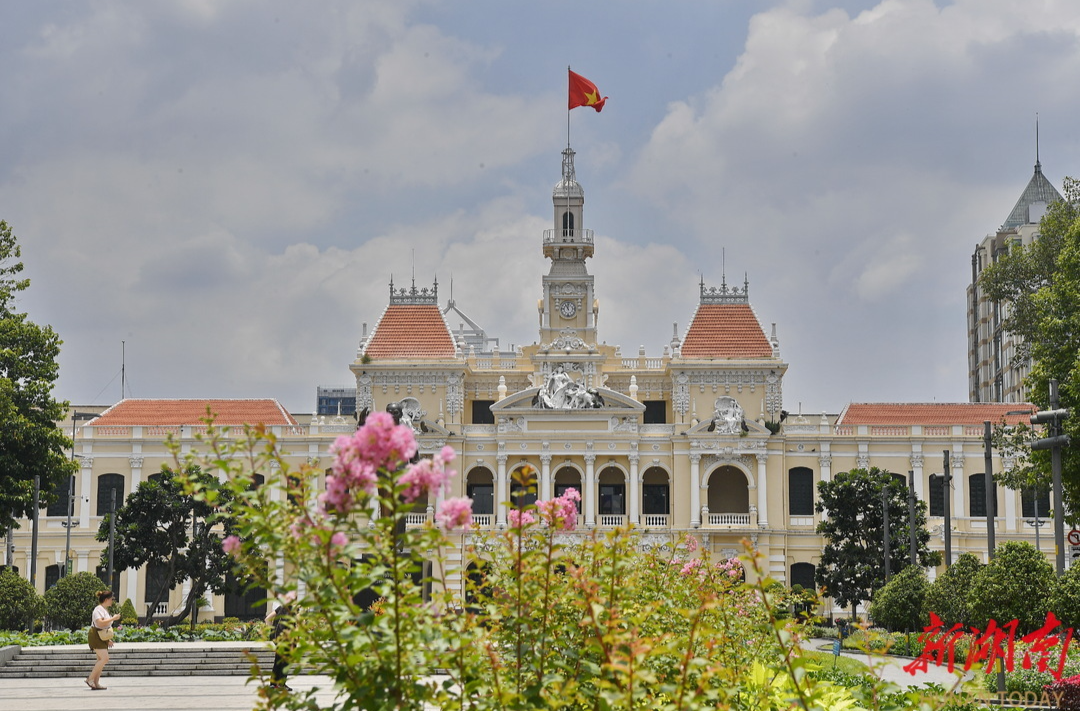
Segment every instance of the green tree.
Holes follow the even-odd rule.
[[[44,611],[44,602],[27,580],[23,578],[11,569],[0,570],[0,629],[14,630],[25,629],[30,621],[40,618]]]
[[[51,327],[37,325],[16,310],[18,293],[28,288],[30,280],[17,278],[23,267],[20,248],[8,224],[0,220],[0,536],[16,525],[16,520],[32,516],[34,477],[39,477],[42,507],[55,499],[57,486],[74,473],[76,466],[66,454],[72,443],[55,424],[64,417],[68,403],[53,399],[52,390],[58,375],[58,358],[61,341]]]
[[[147,565],[159,566],[166,571],[161,588],[151,591],[154,596],[146,621],[150,622],[159,603],[165,600],[172,588],[190,578],[191,584],[187,602],[183,609],[169,620],[168,624],[174,624],[191,615],[192,628],[197,621],[197,601],[208,591],[219,593],[226,591],[226,577],[231,568],[231,559],[222,551],[222,539],[233,532],[234,525],[231,519],[216,513],[216,507],[185,493],[173,470],[164,464],[160,473],[152,476],[129,495],[116,513],[114,564],[119,570]],[[193,465],[184,472],[188,479],[209,485],[217,480]],[[109,515],[102,519],[97,536],[98,541],[107,541],[109,533]],[[101,558],[107,557],[107,548]]]
[[[926,599],[926,613],[934,612],[942,620],[948,629],[958,623],[967,628],[973,623],[968,602],[968,595],[975,577],[984,566],[973,553],[964,553],[941,575],[930,586]]]
[[[1080,411],[1080,364],[1075,355],[1080,351],[1080,182],[1066,177],[1064,184],[1064,200],[1052,204],[1040,224],[1039,237],[1029,246],[1016,246],[983,271],[978,283],[986,296],[1005,305],[1002,328],[1023,338],[1015,357],[1020,360],[1032,358],[1032,368],[1027,380],[1029,399],[1042,409],[1049,406],[1049,380],[1058,380],[1060,405],[1078,413],[1065,422],[1065,432],[1072,436],[1072,444],[1063,449],[1064,501],[1074,520],[1080,507],[1071,502],[1080,502]],[[1021,455],[1012,471],[996,478],[1009,487],[1044,486],[1050,481],[1050,451],[1031,452],[1027,445],[1032,437],[1029,427],[1021,426],[1002,438],[1002,442]]]
[[[1054,580],[1051,591],[1049,608],[1066,627],[1080,628],[1080,565],[1073,565],[1061,576]]]
[[[874,593],[869,612],[875,623],[892,631],[917,631],[927,626],[929,618],[924,610],[929,584],[924,570],[916,566],[908,566]]]
[[[996,620],[999,626],[1014,620],[1018,620],[1018,632],[1023,633],[1029,632],[1042,626],[1049,608],[1049,599],[1055,575],[1052,567],[1043,554],[1036,550],[1029,542],[1008,541],[996,547],[994,559],[980,570],[974,577],[968,597],[973,625],[983,630],[990,620]]]
[[[119,612],[121,615],[120,623],[124,625],[138,625],[138,616],[135,607],[130,598],[127,598],[120,607]]]
[[[818,581],[825,588],[825,592],[843,607],[852,607],[871,599],[873,592],[884,585],[884,548],[883,491],[887,500],[890,523],[890,567],[894,574],[909,564],[909,541],[907,487],[900,478],[889,472],[873,467],[869,470],[859,469],[838,473],[832,480],[819,482],[819,497],[816,508],[819,513],[827,513],[816,529],[826,540],[818,572]],[[915,521],[918,564],[925,567],[940,563],[940,554],[928,550],[930,534],[926,528],[926,503],[917,500]]]
[[[97,593],[108,588],[97,576],[87,572],[83,572],[62,577],[55,585],[47,590],[44,597],[46,612],[46,616],[52,624],[73,630],[90,625],[93,610],[98,604]]]

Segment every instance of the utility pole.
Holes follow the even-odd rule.
[[[115,518],[116,510],[116,487],[110,489],[111,496],[109,534],[109,549],[107,575],[109,589],[111,590],[113,585],[114,567]]]
[[[915,488],[914,471],[909,469],[908,504],[909,540],[909,553],[911,565],[918,565],[917,556],[917,550]]]
[[[950,567],[952,562],[952,551],[950,509],[951,489],[950,450],[943,450],[944,467],[943,498],[945,562],[946,569]]]
[[[1048,425],[1048,437],[1034,441],[1031,446],[1032,450],[1051,450],[1054,532],[1056,563],[1056,571],[1059,576],[1063,575],[1065,570],[1064,517],[1062,495],[1062,467],[1061,448],[1070,444],[1070,437],[1062,432],[1062,422],[1071,415],[1068,409],[1059,409],[1058,380],[1049,380],[1049,396],[1050,410],[1037,413],[1030,417],[1031,425]]]
[[[890,550],[889,510],[888,503],[888,482],[883,480],[882,493],[883,515],[884,541],[884,579],[887,584],[890,576],[890,559],[891,555]]]
[[[992,432],[991,423],[988,419],[984,424],[984,482],[986,517],[988,560],[993,560],[995,549],[995,528],[996,486],[993,479],[992,460]]]

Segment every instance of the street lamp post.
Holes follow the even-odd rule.
[[[1049,380],[1049,410],[1036,413],[1029,418],[1032,425],[1048,424],[1048,437],[1036,441],[1031,444],[1031,450],[1042,450],[1047,449],[1051,450],[1053,506],[1056,571],[1059,576],[1064,574],[1065,564],[1064,516],[1062,496],[1062,470],[1061,447],[1069,445],[1070,436],[1062,433],[1062,422],[1070,416],[1068,409],[1059,409],[1058,380]]]
[[[78,525],[77,521],[73,525],[72,520],[75,497],[75,476],[71,475],[69,479],[67,515],[64,524],[66,531],[66,540],[64,566],[62,576],[68,575],[68,569],[71,547],[71,528]],[[71,461],[73,462],[80,456],[75,453],[75,439],[77,431],[77,425],[79,421],[89,420],[97,417],[97,413],[91,413],[72,411],[72,444]]]
[[[984,424],[984,481],[986,516],[988,560],[993,560],[995,549],[995,527],[996,487],[994,483],[992,468],[992,434],[991,423],[988,419]]]
[[[945,552],[945,564],[946,568],[951,567],[952,559],[951,525],[950,518],[951,481],[950,462],[950,450],[943,450],[943,457],[944,462],[943,485],[944,542]]]

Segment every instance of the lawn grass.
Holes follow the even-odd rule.
[[[819,665],[824,669],[832,669],[835,662],[835,668],[845,673],[856,674],[863,674],[869,672],[870,668],[864,663],[856,659],[849,656],[843,655],[836,657],[830,652],[821,651],[803,650],[802,655],[804,659],[807,659]]]

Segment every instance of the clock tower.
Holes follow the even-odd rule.
[[[597,342],[596,332],[598,309],[595,298],[593,276],[588,273],[585,260],[593,255],[593,231],[583,228],[584,191],[576,179],[574,164],[574,151],[568,147],[562,153],[562,178],[553,189],[554,229],[544,230],[543,241],[544,256],[551,260],[550,271],[542,278],[543,296],[539,304],[540,318],[540,341],[542,348],[553,350],[593,350]]]

